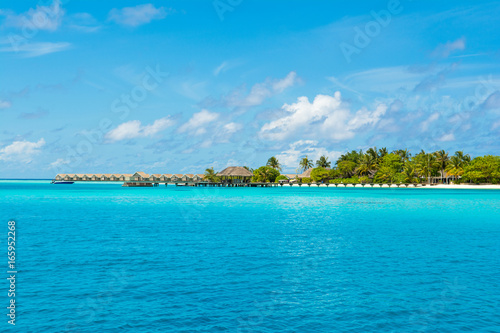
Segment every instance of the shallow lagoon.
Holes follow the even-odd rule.
[[[374,188],[193,188],[187,187],[123,188],[118,184],[92,184],[52,185],[47,181],[1,181],[0,186],[0,212],[7,234],[7,221],[15,218],[17,230],[17,330],[38,332],[100,332],[123,331],[162,332],[176,331],[191,332],[335,332],[449,332],[464,331],[485,332],[500,331],[498,286],[500,282],[500,191]]]

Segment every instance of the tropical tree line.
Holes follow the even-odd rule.
[[[389,152],[387,148],[378,149],[374,147],[366,150],[353,150],[340,156],[333,166],[326,156],[322,156],[315,162],[307,156],[301,158],[296,173],[301,173],[312,168],[310,177],[297,179],[302,182],[333,183],[417,183],[430,182],[432,177],[437,177],[441,183],[445,181],[445,177],[455,176],[454,183],[500,183],[500,156],[485,155],[473,159],[462,151],[458,151],[451,155],[443,150],[432,152],[426,152],[422,150],[413,156],[408,149],[400,149]],[[289,179],[285,176],[280,174],[282,166],[277,158],[273,156],[267,161],[266,165],[255,169],[246,168],[253,173],[252,182],[277,182],[282,179]],[[218,179],[212,167],[205,171],[205,179],[216,183]]]

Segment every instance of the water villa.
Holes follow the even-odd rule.
[[[222,184],[246,184],[250,183],[252,176],[253,178],[253,173],[243,167],[228,167],[216,174],[220,177]]]

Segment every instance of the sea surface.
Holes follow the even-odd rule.
[[[500,332],[500,190],[399,189],[379,188],[190,188],[184,187],[122,188],[120,184],[94,184],[52,185],[47,181],[0,181],[0,222],[3,233],[0,267],[7,278],[7,228],[10,218],[16,221],[16,327],[9,327],[7,314],[9,282],[0,283],[1,332],[256,332]]]

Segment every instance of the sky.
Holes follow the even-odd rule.
[[[43,1],[0,2],[0,178],[52,178],[58,173],[202,173],[209,167],[220,170],[228,166],[248,166],[254,168],[264,165],[269,157],[277,156],[286,173],[295,173],[300,159],[306,155],[314,160],[325,154],[332,162],[347,151],[373,147],[393,149],[407,148],[412,153],[445,149],[452,154],[458,149],[475,156],[500,153],[500,3],[496,1],[423,1],[412,0],[366,1],[272,1],[228,0],[139,2],[135,1]]]

